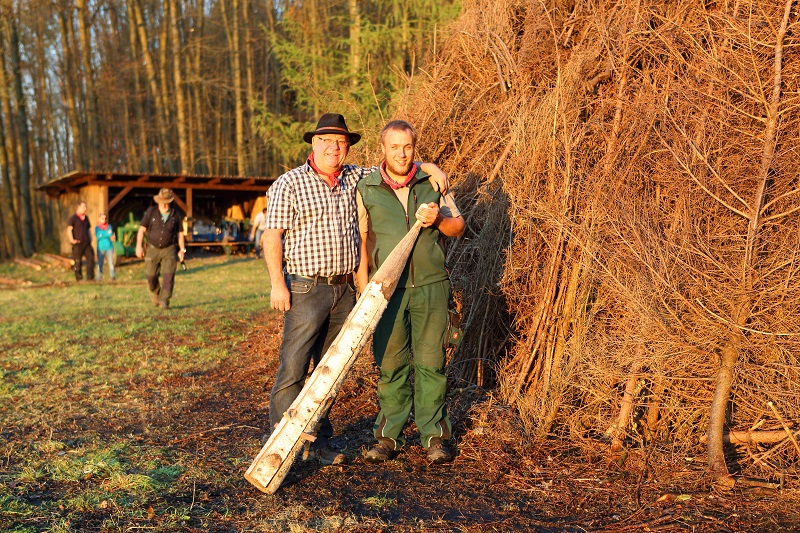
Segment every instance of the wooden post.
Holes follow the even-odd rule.
[[[310,439],[318,422],[327,411],[338,393],[345,378],[373,332],[392,295],[421,228],[418,220],[411,229],[390,254],[368,284],[347,319],[340,332],[306,382],[304,387],[273,431],[269,439],[245,473],[245,478],[260,490],[271,494],[277,491],[303,445],[303,438]]]

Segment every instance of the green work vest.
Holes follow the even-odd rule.
[[[376,170],[360,181],[357,186],[370,219],[368,242],[370,251],[370,270],[373,275],[388,255],[405,235],[416,220],[414,216],[419,205],[432,202],[439,205],[441,194],[434,190],[429,180],[429,175],[418,169],[410,183],[407,209],[408,218],[399,199],[391,188],[383,182],[380,170]],[[422,230],[412,250],[411,256],[398,282],[398,287],[413,287],[425,285],[449,279],[445,267],[445,254],[440,242],[440,231],[432,226]]]

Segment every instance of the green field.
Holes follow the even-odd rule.
[[[0,531],[185,530],[189,522],[202,529],[206,518],[219,515],[223,500],[212,507],[201,503],[197,485],[223,485],[232,481],[241,486],[240,474],[257,449],[257,441],[244,450],[232,447],[230,456],[202,460],[174,444],[192,423],[198,422],[188,407],[201,400],[203,375],[229,364],[258,317],[270,317],[267,271],[261,260],[214,257],[188,260],[189,270],[178,272],[171,310],[163,311],[151,306],[141,261],[131,261],[118,267],[118,282],[75,283],[70,270],[51,268],[36,272],[20,265],[0,265],[0,276],[28,279],[30,285],[0,291],[0,424],[2,428],[0,482]]]

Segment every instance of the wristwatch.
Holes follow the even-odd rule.
[[[186,249],[184,248],[179,251],[182,253],[186,253]]]

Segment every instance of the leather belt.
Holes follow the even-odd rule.
[[[291,280],[309,282],[316,284],[329,285],[340,285],[353,282],[353,273],[349,273],[344,275],[322,276],[309,277],[293,274],[288,274],[288,278]]]

